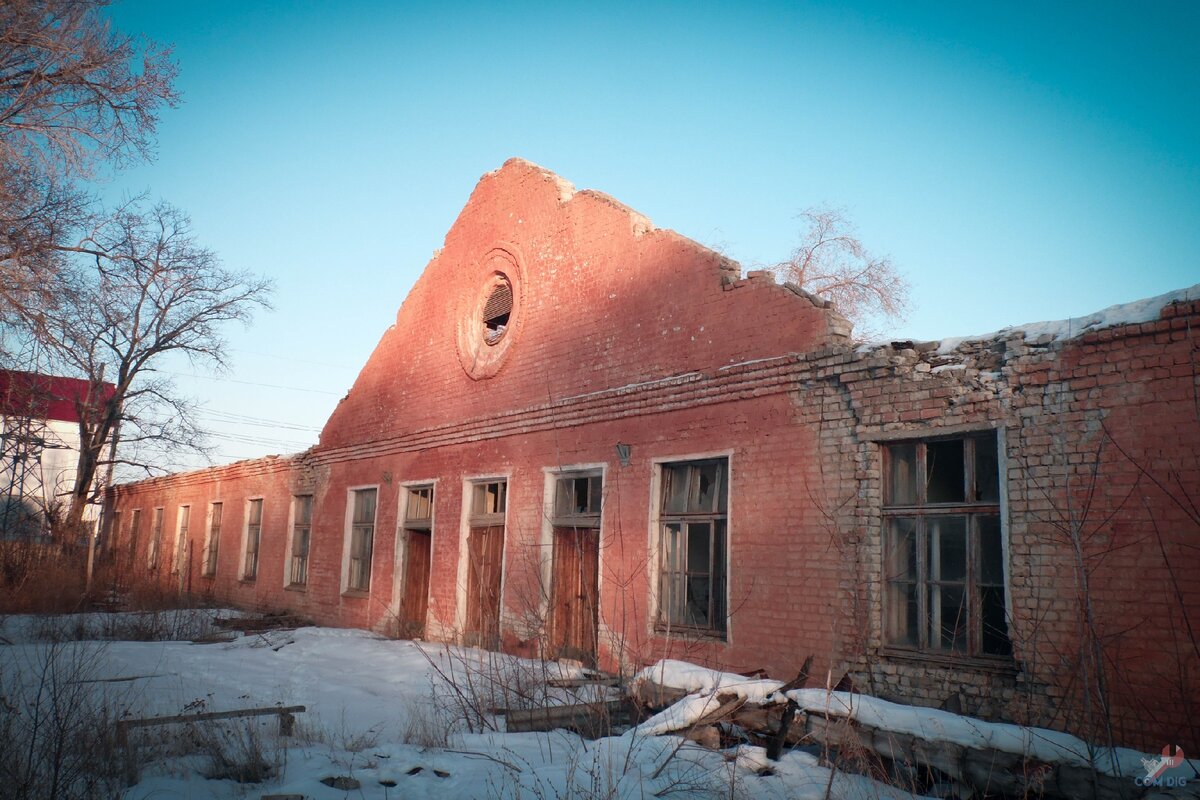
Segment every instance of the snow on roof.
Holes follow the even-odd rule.
[[[1070,339],[1092,331],[1114,326],[1147,322],[1159,319],[1162,308],[1175,302],[1188,302],[1200,298],[1200,283],[1192,286],[1152,297],[1112,306],[1085,316],[1062,320],[1037,322],[1011,326],[989,333],[943,339],[936,352],[944,354],[952,352],[965,342],[988,341],[1007,337],[1020,331],[1028,339],[1049,336],[1055,341]]]

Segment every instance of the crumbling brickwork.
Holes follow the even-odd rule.
[[[534,165],[512,160],[481,183],[313,449],[297,456],[265,459],[119,486],[109,504],[122,512],[117,547],[131,545],[130,510],[143,510],[132,562],[145,578],[243,607],[292,610],[322,623],[402,632],[416,622],[435,640],[469,641],[469,606],[490,596],[476,585],[481,549],[471,550],[478,487],[504,484],[502,563],[497,593],[500,645],[515,653],[549,656],[547,632],[558,616],[560,481],[575,475],[598,477],[603,488],[596,563],[594,621],[599,665],[626,669],[667,655],[789,678],[810,653],[816,675],[891,698],[1055,727],[1144,747],[1200,745],[1194,724],[1197,651],[1200,420],[1197,416],[1197,302],[1171,303],[1151,322],[1028,336],[1016,331],[976,341],[854,347],[837,312],[762,273],[751,273],[596,192],[579,191]],[[1003,578],[998,578],[1011,653],[978,657],[944,648],[889,645],[885,525],[890,445],[968,437],[996,447],[997,508],[970,518],[1001,520]],[[405,521],[413,487],[432,488],[427,611],[419,621],[405,618],[413,532]],[[375,498],[367,589],[346,586],[355,550],[354,498],[363,491]],[[306,582],[292,582],[294,496],[313,496]],[[244,578],[249,502],[263,500],[258,569],[252,581]],[[224,506],[215,574],[201,570],[208,512],[215,501]],[[164,562],[146,575],[151,511],[165,508]],[[170,573],[180,505],[192,508],[182,575]],[[670,493],[689,467],[709,469],[686,503]],[[687,527],[673,540],[667,512],[677,498]],[[986,591],[980,543],[969,586]],[[978,620],[983,599],[964,604]]]

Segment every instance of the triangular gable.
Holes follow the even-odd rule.
[[[425,269],[352,387],[324,428],[319,449],[382,440],[428,428],[692,372],[712,372],[732,363],[818,349],[831,343],[845,321],[766,275],[744,280],[736,263],[670,230],[655,228],[648,219],[600,192],[576,189],[550,171],[514,158],[481,179],[438,252]],[[511,314],[502,325],[483,318],[501,308],[505,283],[511,292]]]

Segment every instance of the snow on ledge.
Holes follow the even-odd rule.
[[[1147,754],[1128,748],[1108,748],[1092,745],[1068,733],[1007,723],[993,723],[936,709],[899,704],[868,696],[820,689],[796,689],[785,694],[807,713],[851,719],[863,724],[895,733],[909,734],[929,741],[946,742],[974,749],[991,749],[1020,755],[1051,763],[1061,763],[1090,768],[1094,763],[1096,770],[1115,777],[1135,777],[1145,773]],[[1188,766],[1200,770],[1200,759],[1188,761]]]
[[[1188,302],[1200,298],[1200,283],[1157,296],[1115,305],[1082,317],[1053,321],[1036,322],[1006,327],[994,332],[963,337],[943,338],[937,352],[941,354],[951,353],[965,342],[996,340],[1020,332],[1028,339],[1049,336],[1055,341],[1070,339],[1092,331],[1115,326],[1155,321],[1160,318],[1161,309],[1175,302]]]
[[[967,748],[997,750],[1051,763],[1090,767],[1114,777],[1145,775],[1146,761],[1157,756],[1126,748],[1110,749],[1090,744],[1068,733],[1007,723],[989,722],[937,709],[900,704],[865,695],[815,688],[790,690],[785,695],[806,713],[855,720],[859,723],[895,733],[912,735],[929,741],[951,743]],[[754,679],[706,668],[683,661],[665,659],[638,672],[632,683],[648,681],[690,693],[685,698],[641,723],[626,735],[658,735],[683,729],[718,707],[717,694],[734,693],[754,704],[775,704],[784,700],[777,693],[783,682],[767,679]],[[1188,760],[1186,764],[1200,772],[1200,759]]]

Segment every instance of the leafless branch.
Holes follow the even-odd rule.
[[[894,320],[903,318],[908,306],[909,284],[887,257],[877,257],[870,254],[859,239],[843,210],[829,208],[811,208],[801,214],[808,225],[800,243],[787,261],[777,264],[774,269],[783,279],[794,283],[812,294],[831,301],[839,312],[854,324],[860,338],[870,331],[870,327],[880,316]]]

